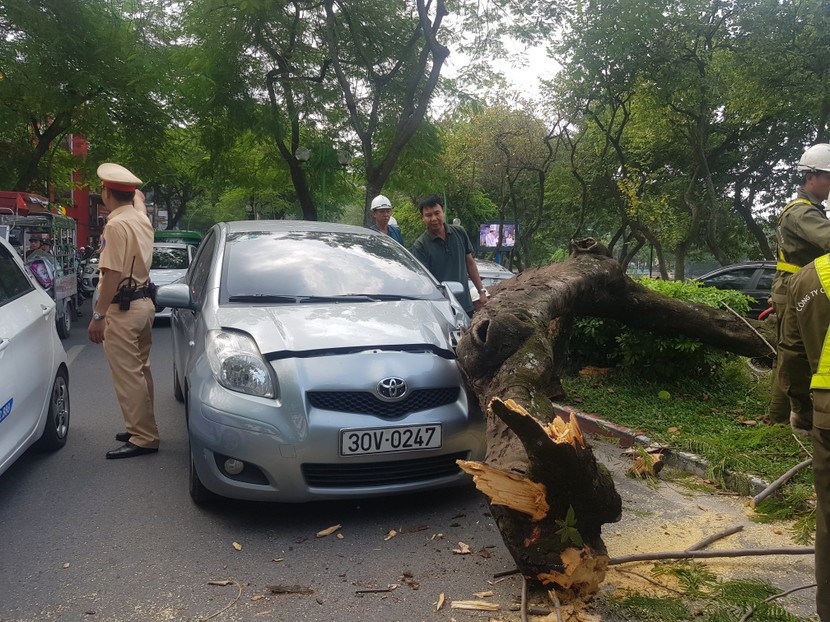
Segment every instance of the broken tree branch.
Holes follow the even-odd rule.
[[[795,466],[785,473],[752,499],[751,506],[753,508],[757,507],[761,502],[781,487],[785,483],[797,473],[804,468],[812,464],[812,457]]]
[[[695,559],[708,558],[754,556],[781,555],[801,555],[814,554],[814,547],[783,547],[785,548],[761,549],[739,549],[715,551],[691,551],[663,552],[628,555],[617,558],[611,558],[608,562],[608,566],[639,561],[652,561],[668,559]]]
[[[797,591],[817,587],[817,583],[809,584],[808,585],[800,586],[772,596],[763,601],[766,603],[772,602],[772,601],[786,596]],[[750,619],[757,609],[757,606],[752,606],[744,615],[739,622],[746,622]]]
[[[223,608],[204,618],[200,618],[199,622],[206,622],[211,619],[223,613],[229,609],[238,601],[241,596],[242,592],[242,586],[240,582],[233,580],[230,582],[238,587],[238,593],[234,599],[227,605]]]
[[[703,549],[714,542],[734,534],[743,530],[743,525],[738,525],[707,537],[687,548],[686,551],[694,551]]]

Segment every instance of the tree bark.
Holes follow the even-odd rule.
[[[569,423],[554,419],[551,399],[562,397],[561,370],[566,358],[568,334],[575,318],[582,316],[607,318],[660,334],[686,335],[747,357],[767,354],[768,346],[745,322],[729,313],[706,306],[667,297],[647,289],[625,276],[618,262],[607,256],[607,251],[590,238],[573,244],[573,253],[569,261],[527,271],[493,289],[493,297],[475,317],[471,327],[458,344],[458,361],[487,415],[487,452],[485,464],[462,462],[460,466],[473,475],[477,487],[490,497],[490,507],[508,548],[524,576],[557,586],[564,596],[594,593],[603,579],[608,559],[601,535],[602,524],[619,520],[622,503],[608,471],[598,464],[572,417]]]

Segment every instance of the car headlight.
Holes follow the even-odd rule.
[[[260,397],[273,398],[275,394],[271,369],[263,358],[254,340],[245,333],[213,330],[208,332],[206,339],[206,351],[208,362],[217,381],[223,386],[231,390]]]

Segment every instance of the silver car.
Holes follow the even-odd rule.
[[[292,502],[383,495],[455,485],[468,480],[455,464],[457,459],[483,459],[485,447],[484,421],[475,399],[467,394],[456,360],[455,344],[469,320],[452,293],[464,291],[461,283],[438,283],[409,252],[385,235],[357,227],[324,223],[277,221],[246,221],[218,224],[206,235],[183,282],[159,288],[157,304],[173,307],[174,393],[186,406],[190,445],[190,493],[198,504],[216,495],[241,499]]]

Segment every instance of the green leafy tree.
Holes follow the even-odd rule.
[[[70,131],[105,140],[114,136],[137,145],[157,139],[166,124],[166,117],[159,102],[159,68],[164,66],[164,43],[147,37],[145,27],[151,24],[160,24],[164,14],[161,8],[145,3],[96,0],[34,0],[25,2],[4,2],[0,15],[0,136],[7,148],[0,151],[0,185],[17,190],[41,189],[50,175],[45,166],[57,161],[49,155]]]

